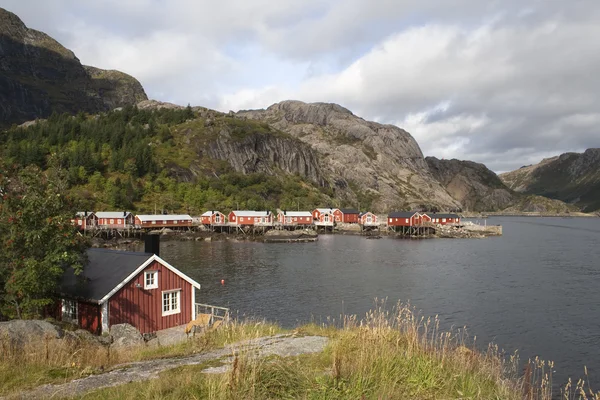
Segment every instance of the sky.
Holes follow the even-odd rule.
[[[600,0],[219,0],[0,0],[0,6],[17,14],[31,28],[44,31],[75,52],[82,63],[106,69],[118,69],[139,79],[150,98],[185,105],[199,105],[223,111],[262,108],[287,99],[338,103],[365,119],[397,125],[414,135],[425,155],[482,162],[496,172],[512,170],[569,151],[582,151],[600,144]]]

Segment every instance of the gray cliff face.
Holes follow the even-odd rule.
[[[0,127],[5,127],[13,123],[19,123],[49,116],[53,111],[73,113],[83,111],[92,113],[109,110],[114,107],[135,103],[146,98],[143,88],[133,77],[114,71],[104,71],[94,68],[86,69],[72,52],[44,33],[27,28],[16,15],[0,8]]]
[[[239,111],[236,116],[267,122],[271,126],[296,138],[307,144],[317,153],[325,178],[335,190],[336,196],[350,202],[357,201],[359,192],[374,197],[373,209],[380,211],[435,206],[441,209],[450,209],[461,207],[431,175],[418,145],[411,135],[398,127],[370,122],[356,116],[346,109],[336,104],[320,103],[309,104],[298,101],[286,101],[272,105],[266,110]]]
[[[205,150],[207,155],[214,159],[227,161],[237,171],[245,174],[254,173],[264,173],[270,175],[275,175],[282,171],[288,174],[297,174],[320,186],[326,186],[327,184],[323,177],[315,152],[303,143],[293,139],[280,136],[255,133],[251,134],[240,140],[232,137],[228,131],[222,131],[217,140],[210,143]]]
[[[497,211],[506,209],[515,199],[514,193],[509,189],[504,184],[493,171],[489,170],[485,165],[469,161],[451,160],[440,160],[434,157],[427,157],[426,161],[432,174],[446,189],[451,196],[462,204],[463,211]]]
[[[539,195],[573,204],[587,212],[595,211],[600,209],[600,148],[587,149],[584,153],[566,153],[556,157],[545,159],[538,164],[521,168],[517,170],[499,175],[507,186],[521,193]]]

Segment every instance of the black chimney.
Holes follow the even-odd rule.
[[[158,256],[160,255],[160,236],[158,235],[147,234],[146,236],[145,234],[145,253],[149,253],[154,254]]]

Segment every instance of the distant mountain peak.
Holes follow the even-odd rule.
[[[19,124],[39,118],[45,118],[53,112],[76,113],[80,111],[92,113],[107,111],[114,108],[139,102],[147,99],[144,89],[136,79],[120,71],[106,71],[96,68],[83,66],[74,53],[43,32],[28,28],[18,16],[0,7],[0,87],[4,88],[0,93],[0,129],[14,123]]]
[[[543,159],[540,163],[502,174],[499,176],[507,186],[516,191],[528,194],[540,195],[574,204],[587,212],[594,211],[600,209],[600,148],[591,148],[582,153],[569,152],[554,157]]]

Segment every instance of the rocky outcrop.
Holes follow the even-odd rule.
[[[143,88],[139,81],[133,77],[120,71],[114,70],[105,70],[89,66],[83,66],[87,73],[93,80],[94,86],[98,93],[106,108],[110,110],[127,105],[133,105],[148,99]]]
[[[297,174],[322,187],[327,185],[320,167],[316,153],[307,145],[290,137],[274,134],[264,134],[257,132],[253,132],[242,138],[237,138],[226,130],[222,130],[218,138],[207,146],[206,153],[210,158],[227,161],[237,171],[245,174],[254,173],[262,173],[273,175],[280,171],[290,174]]]
[[[112,338],[112,348],[125,348],[141,346],[145,344],[144,340],[142,336],[138,330],[133,326],[129,324],[126,323],[122,324],[118,324],[111,326],[110,331],[110,335]]]
[[[584,153],[566,153],[554,158],[546,159],[535,165],[523,167],[518,170],[502,174],[499,176],[507,186],[518,192],[543,196],[573,204],[587,212],[595,211],[600,209],[600,148],[587,149]]]
[[[502,210],[509,206],[515,199],[514,193],[502,182],[495,173],[482,164],[469,161],[451,160],[440,160],[434,157],[427,157],[426,159],[429,169],[433,175],[437,179],[453,198],[460,202],[464,211],[493,211]]]
[[[49,116],[53,111],[73,113],[81,111],[92,113],[109,110],[115,107],[136,103],[147,98],[141,85],[134,78],[117,71],[105,71],[91,67],[84,67],[72,52],[44,33],[29,28],[14,14],[0,8],[0,127],[5,127],[13,123],[19,124],[28,121]]]
[[[43,341],[47,339],[61,339],[64,335],[63,330],[50,322],[39,320],[11,320],[13,321],[0,322],[0,341],[6,341],[12,344],[21,346],[26,343]]]
[[[285,101],[273,105],[265,110],[240,111],[235,116],[265,122],[274,128],[290,135],[309,145],[317,154],[325,177],[331,187],[335,189],[336,197],[350,204],[357,204],[360,194],[369,194],[373,200],[372,209],[379,211],[435,206],[441,209],[450,209],[461,207],[431,175],[419,146],[409,133],[395,126],[366,121],[356,116],[348,110],[336,104],[318,103],[309,104],[298,101]]]

